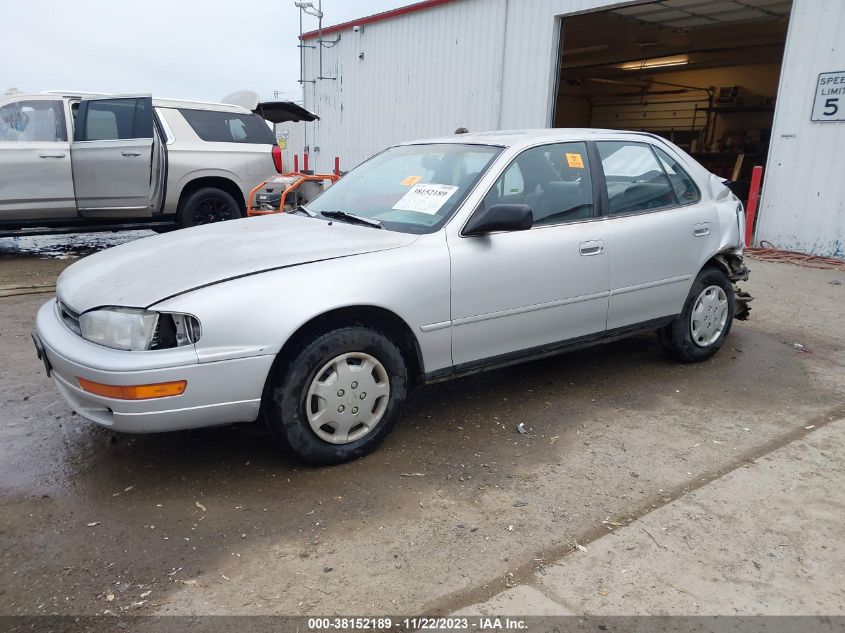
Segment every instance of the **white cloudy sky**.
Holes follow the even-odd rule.
[[[250,89],[269,99],[275,90],[283,91],[282,99],[299,99],[298,10],[290,0],[0,0],[0,95],[12,86],[25,91],[64,89],[125,93],[141,93],[201,100],[218,100],[235,90]],[[415,0],[323,0],[324,27],[411,3]],[[316,29],[316,18],[306,18],[305,30]]]

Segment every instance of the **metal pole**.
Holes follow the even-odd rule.
[[[319,79],[323,80],[323,52],[322,29],[322,19],[323,17],[321,5],[323,0],[318,0],[318,37],[319,59]]]
[[[755,166],[752,171],[749,195],[748,201],[746,207],[746,218],[745,247],[751,247],[756,214],[758,207],[759,197],[763,170],[763,166]]]

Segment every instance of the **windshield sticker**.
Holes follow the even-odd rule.
[[[413,211],[430,215],[435,215],[458,189],[459,187],[451,185],[433,184],[416,184],[391,208],[394,210],[400,210]]]
[[[411,175],[402,180],[401,183],[403,186],[410,187],[416,185],[422,177],[415,175]]]
[[[584,164],[582,156],[578,153],[565,153],[567,163],[570,168],[582,169],[584,168]]]

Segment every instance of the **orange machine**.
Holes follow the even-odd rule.
[[[340,178],[340,159],[335,157],[335,173],[327,174],[316,174],[308,173],[308,154],[304,154],[304,170],[300,173],[298,155],[294,157],[294,172],[284,173],[281,168],[281,160],[279,160],[279,167],[280,175],[267,180],[261,183],[249,192],[247,203],[247,216],[265,215],[289,211],[301,204],[305,204],[322,192],[327,181],[333,184]]]

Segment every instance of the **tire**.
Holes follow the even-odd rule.
[[[210,187],[203,187],[189,195],[182,205],[178,215],[178,221],[181,227],[185,228],[242,217],[241,207],[232,195],[221,189]]]
[[[378,331],[362,326],[351,326],[337,329],[321,335],[302,346],[289,363],[273,371],[265,394],[263,412],[264,420],[276,442],[309,464],[320,466],[337,464],[359,458],[374,450],[390,432],[400,412],[407,391],[407,366],[400,350],[391,340]],[[374,368],[367,373],[368,363]]]
[[[668,354],[677,361],[687,363],[699,362],[709,359],[720,349],[732,326],[735,307],[735,295],[733,285],[722,270],[708,267],[702,270],[693,283],[680,316],[657,333],[660,343]],[[696,309],[700,318],[693,320],[693,313]]]

